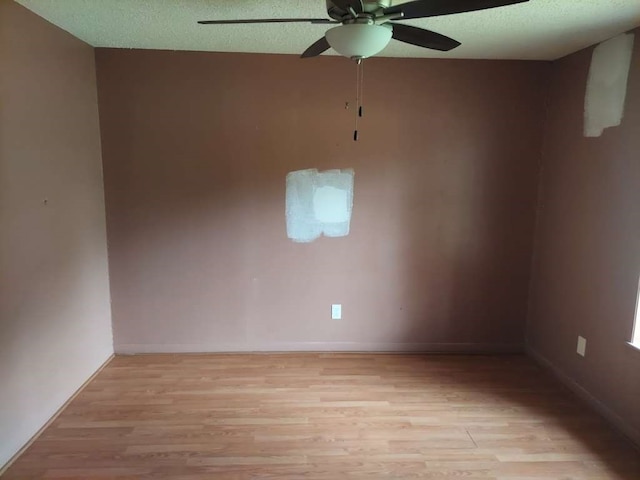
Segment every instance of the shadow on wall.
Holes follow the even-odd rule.
[[[365,111],[359,142],[352,142],[353,111],[345,107],[352,97],[334,86],[351,78],[353,64],[341,58],[320,58],[307,63],[288,56],[97,50],[109,238],[115,345],[180,350],[431,349],[514,350],[522,347],[536,187],[546,64],[531,62],[474,62],[374,59],[367,64]],[[285,177],[290,170],[349,168],[355,169],[354,206],[349,237],[322,238],[310,244],[294,244],[285,236]],[[343,303],[343,321],[330,321],[330,304]],[[389,94],[389,84],[403,84]]]

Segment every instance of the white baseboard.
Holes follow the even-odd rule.
[[[115,354],[168,353],[192,353],[275,352],[354,352],[427,353],[467,353],[471,354],[524,353],[524,347],[520,344],[490,344],[468,343],[398,343],[382,342],[378,343],[356,342],[281,342],[277,343],[267,343],[209,344],[125,344],[115,345]]]
[[[558,367],[538,352],[529,346],[526,349],[527,354],[543,367],[551,371],[556,378],[598,413],[602,416],[618,430],[632,441],[636,447],[640,448],[640,432],[632,427],[621,417],[593,395],[587,390],[573,379],[567,375]]]

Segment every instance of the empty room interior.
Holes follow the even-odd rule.
[[[640,271],[640,0],[183,0],[0,0],[0,478],[10,480],[469,478],[476,480],[640,480],[640,320],[636,320]]]

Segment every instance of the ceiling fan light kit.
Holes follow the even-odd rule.
[[[376,25],[373,23],[355,23],[347,24],[329,29],[326,33],[326,38],[329,44],[332,48],[343,56],[354,59],[364,59],[375,55],[382,51],[388,44],[392,37],[392,31],[390,27],[386,25]]]
[[[530,0],[416,0],[394,5],[392,0],[326,0],[327,13],[330,18],[292,18],[229,20],[207,20],[197,22],[201,24],[217,24],[300,23],[323,24],[341,24],[328,30],[325,35],[314,43],[302,54],[301,58],[315,57],[332,48],[341,55],[357,61],[358,66],[357,95],[357,116],[362,116],[362,106],[360,101],[362,90],[362,60],[380,53],[392,39],[420,47],[443,51],[449,51],[460,46],[460,42],[439,33],[405,24],[396,21],[463,13],[523,3]],[[356,125],[354,140],[358,138]]]

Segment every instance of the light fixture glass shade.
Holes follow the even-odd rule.
[[[392,30],[384,26],[368,24],[348,24],[335,27],[326,32],[326,38],[330,46],[339,53],[344,56],[350,58],[366,58],[375,55],[384,49],[389,42],[392,36]]]

